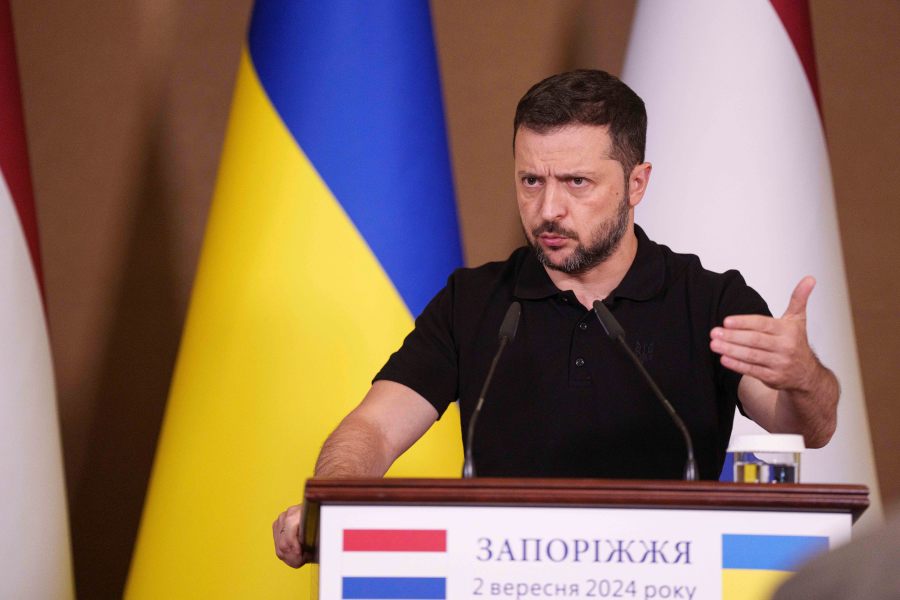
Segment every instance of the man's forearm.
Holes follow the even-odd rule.
[[[785,428],[803,434],[807,447],[818,448],[827,444],[836,429],[837,417],[837,407],[840,390],[839,382],[833,373],[819,362],[818,367],[809,383],[801,389],[787,389],[779,391],[778,404],[779,420]]]
[[[382,477],[390,466],[390,461],[383,437],[377,428],[363,420],[350,415],[346,418],[325,441],[316,464],[315,473],[316,477],[339,478],[370,477]]]

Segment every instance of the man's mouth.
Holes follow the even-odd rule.
[[[577,234],[566,230],[557,223],[553,222],[545,222],[533,230],[532,234],[539,243],[546,248],[552,250],[561,248],[570,240],[577,240]]]
[[[538,236],[542,244],[550,248],[558,248],[564,245],[570,239],[566,236],[555,233],[543,233]]]

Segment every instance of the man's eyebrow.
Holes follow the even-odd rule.
[[[584,178],[596,178],[600,175],[596,172],[591,170],[574,170],[570,172],[557,173],[555,176],[561,179]]]

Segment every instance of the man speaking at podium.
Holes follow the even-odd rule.
[[[528,246],[515,250],[506,261],[456,271],[415,322],[415,329],[382,368],[362,403],[347,416],[325,442],[316,466],[316,477],[378,477],[436,421],[451,402],[459,400],[462,426],[465,432],[497,348],[498,331],[512,302],[522,306],[515,337],[498,363],[471,448],[479,476],[681,479],[685,456],[684,439],[622,348],[606,336],[591,307],[600,299],[625,329],[629,344],[687,426],[694,443],[700,477],[718,479],[731,431],[735,406],[770,432],[801,433],[810,448],[825,445],[835,430],[839,388],[836,378],[813,354],[806,337],[806,303],[816,282],[809,276],[799,282],[782,317],[772,318],[766,304],[736,270],[720,274],[705,270],[696,256],[676,253],[652,240],[634,222],[634,212],[649,184],[652,164],[643,161],[647,119],[643,101],[620,80],[602,71],[579,70],[550,77],[532,87],[517,104],[513,138],[517,203]],[[295,568],[304,562],[299,540],[300,507],[294,505],[272,523],[277,556]]]

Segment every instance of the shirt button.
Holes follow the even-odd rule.
[[[588,329],[588,324],[585,322],[580,322],[578,325],[579,329],[583,331]]]
[[[575,361],[575,365],[578,367],[583,367],[585,363],[585,361],[584,359],[579,357]]]

